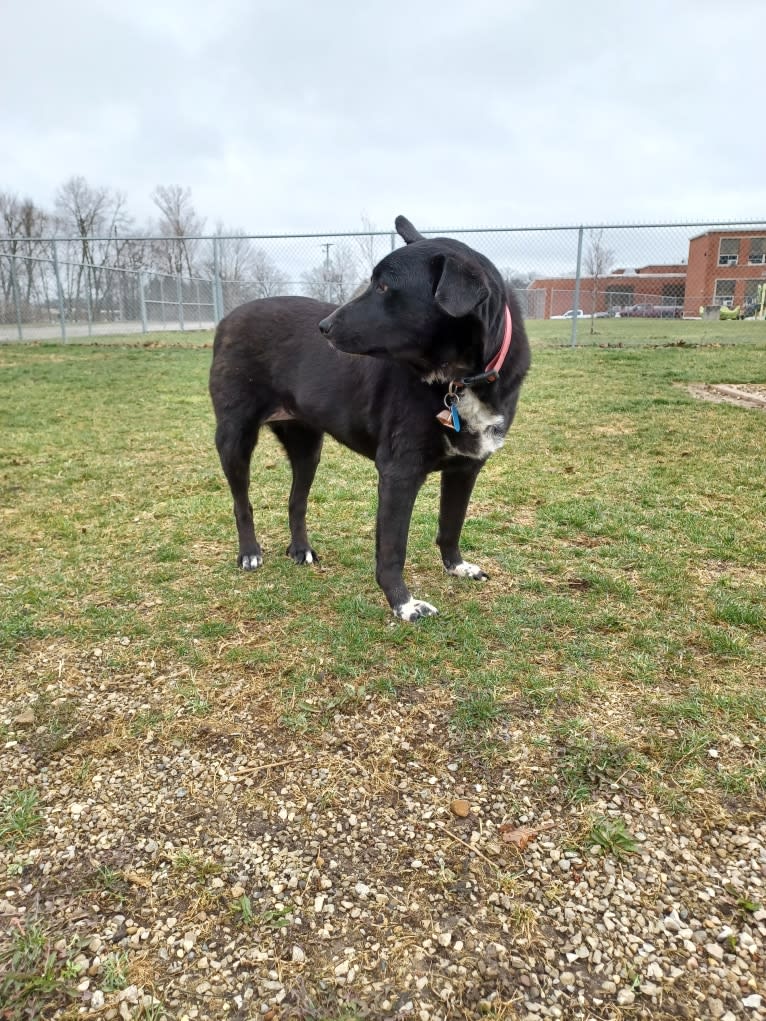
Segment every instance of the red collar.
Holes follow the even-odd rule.
[[[512,319],[509,307],[506,303],[504,310],[504,333],[500,348],[496,354],[487,365],[484,372],[480,374],[453,381],[457,386],[470,386],[480,382],[493,382],[497,379],[510,347],[512,335]]]
[[[498,377],[510,347],[512,332],[512,317],[507,303],[504,309],[504,333],[500,348],[488,364],[483,373],[454,380],[449,384],[448,392],[444,399],[445,409],[437,414],[437,419],[444,425],[458,432],[461,428],[458,406],[462,391],[466,388],[481,382],[495,382]]]
[[[500,349],[484,370],[488,373],[492,372],[499,373],[509,350],[512,336],[512,319],[509,307],[506,303],[504,311],[504,334]]]

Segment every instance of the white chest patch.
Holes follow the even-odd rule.
[[[450,432],[444,437],[448,453],[454,456],[466,456],[484,460],[504,445],[504,434],[505,420],[477,398],[473,391],[467,389],[463,394],[458,405],[458,411],[461,422],[461,434]],[[462,436],[464,432],[470,434],[470,442],[463,444],[454,441],[458,436]]]

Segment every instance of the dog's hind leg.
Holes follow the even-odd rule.
[[[245,570],[254,570],[261,566],[263,560],[262,551],[255,534],[252,508],[249,498],[250,464],[252,453],[258,439],[258,421],[254,418],[243,421],[220,421],[216,431],[216,443],[221,463],[231,491],[234,503],[234,512],[239,542],[238,565]]]
[[[482,465],[479,463],[467,469],[445,469],[442,473],[440,503],[439,524],[436,542],[440,549],[444,566],[448,573],[460,577],[466,577],[476,580],[486,580],[489,576],[477,565],[464,561],[459,546],[460,537],[470,499],[478,473]]]
[[[311,546],[307,535],[306,516],[308,498],[320,458],[324,434],[299,422],[288,422],[270,423],[271,428],[284,447],[290,461],[293,478],[288,506],[291,541],[286,553],[298,564],[310,564],[318,560],[317,554]]]

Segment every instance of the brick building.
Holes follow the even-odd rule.
[[[594,279],[586,276],[581,277],[580,285],[579,306],[586,314],[607,312],[611,309],[637,304],[668,305],[676,306],[683,305],[687,268],[684,264],[672,265],[649,265],[634,269],[618,268],[598,280],[594,289]],[[573,277],[536,279],[529,285],[531,291],[542,290],[546,293],[542,318],[560,315],[573,308],[575,281]]]
[[[741,306],[756,299],[757,286],[766,282],[766,232],[763,228],[759,230],[725,231],[710,231],[690,239],[684,308],[684,316],[697,316],[701,305]]]
[[[684,317],[699,317],[701,306],[722,305],[732,307],[756,300],[758,285],[766,283],[766,229],[727,231],[710,231],[690,239],[687,264],[651,264],[634,269],[616,269],[598,280],[595,287],[593,277],[581,276],[579,306],[586,314],[607,312],[616,307],[640,304],[682,306]],[[529,291],[544,291],[544,296],[535,306],[544,318],[562,314],[574,306],[575,277],[535,279],[530,285]]]

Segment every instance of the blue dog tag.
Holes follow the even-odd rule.
[[[457,401],[450,406],[450,410],[452,421],[452,426],[455,431],[458,432],[461,430],[461,424],[458,412]]]

